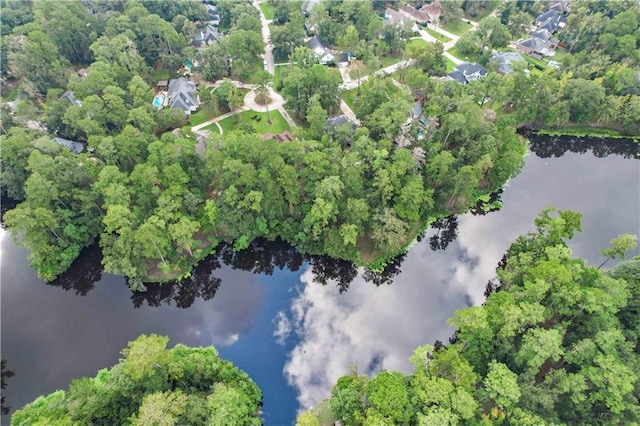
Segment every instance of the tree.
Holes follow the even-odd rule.
[[[17,424],[70,424],[74,423],[95,424],[171,425],[176,424],[236,424],[259,425],[258,408],[261,404],[262,395],[256,384],[244,373],[227,361],[220,359],[214,347],[189,348],[180,344],[171,349],[166,349],[168,338],[155,335],[142,335],[123,350],[124,359],[112,368],[99,371],[95,378],[85,378],[73,381],[68,391],[59,391],[40,398],[15,413],[11,422]],[[140,366],[147,373],[141,374],[135,367]],[[148,348],[151,352],[145,353]]]
[[[255,90],[257,94],[256,99],[259,103],[262,103],[267,106],[267,123],[271,125],[271,121],[269,117],[268,105],[270,101],[268,97],[268,93],[269,85],[274,77],[266,70],[261,70],[254,74],[253,79],[255,86]]]
[[[323,109],[318,96],[316,93],[310,100],[307,108],[306,117],[309,126],[307,136],[309,139],[320,140],[326,126],[327,120],[327,112]]]
[[[489,16],[480,21],[476,33],[482,43],[481,51],[484,51],[484,47],[488,46],[491,49],[505,46],[509,43],[511,36],[506,26],[503,25],[497,17]]]
[[[569,80],[564,88],[563,94],[563,98],[568,104],[572,120],[578,122],[584,122],[595,113],[605,100],[605,89],[597,82],[579,78]]]
[[[618,237],[611,240],[610,242],[611,248],[601,250],[601,254],[607,257],[603,263],[598,266],[598,269],[602,268],[609,260],[616,258],[624,259],[626,252],[637,247],[638,239],[638,235],[623,234]]]

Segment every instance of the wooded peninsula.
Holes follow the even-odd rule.
[[[453,31],[470,15],[494,10],[454,42],[429,41],[431,25],[393,18],[401,5],[395,2],[320,1],[307,12],[305,2],[273,1],[259,3],[225,0],[215,1],[132,1],[2,2],[2,53],[2,117],[2,195],[21,202],[2,218],[18,242],[30,249],[30,260],[41,278],[50,281],[65,271],[87,245],[100,244],[105,272],[126,276],[132,289],[142,289],[144,281],[164,281],[183,277],[223,240],[242,251],[257,237],[285,240],[304,253],[324,254],[376,269],[406,249],[434,220],[466,211],[502,186],[523,167],[527,141],[515,132],[523,122],[539,126],[600,125],[627,134],[640,134],[639,50],[638,2],[589,2],[558,13],[556,32],[565,47],[561,69],[527,59],[510,64],[513,72],[501,73],[493,57],[526,31],[542,8],[539,2],[482,2],[481,9],[470,11],[461,1],[442,2],[441,27]],[[474,63],[451,62],[452,52],[471,58]],[[585,28],[582,18],[598,22]]]

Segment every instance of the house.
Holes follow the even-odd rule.
[[[420,12],[426,15],[427,21],[425,22],[436,24],[438,23],[443,12],[442,6],[439,0],[434,0],[431,4],[426,4],[419,9]]]
[[[497,70],[499,73],[504,75],[511,74],[513,70],[510,65],[515,62],[524,62],[524,58],[520,54],[513,52],[500,52],[493,55],[490,60],[498,64],[498,68]]]
[[[335,62],[335,57],[329,49],[324,46],[317,35],[308,40],[306,43],[307,48],[313,51],[316,56],[321,64],[325,65]]]
[[[171,108],[177,108],[182,110],[187,115],[189,115],[197,109],[200,102],[198,95],[196,93],[196,84],[183,77],[175,79],[170,79],[168,87],[168,106]]]
[[[417,10],[412,6],[408,5],[404,5],[400,7],[401,13],[406,16],[410,16],[414,20],[419,23],[425,23],[429,21],[429,17],[421,11]]]
[[[353,130],[357,129],[357,124],[353,122],[345,115],[341,115],[339,116],[329,117],[326,123],[325,130],[335,129],[346,124],[351,123],[350,125]]]
[[[388,6],[384,13],[384,18],[381,23],[386,26],[393,25],[409,28],[413,31],[418,31],[416,25],[414,21],[411,17],[400,12],[397,12],[389,7]]]
[[[524,40],[523,40],[516,43],[516,48],[520,51],[533,57],[541,60],[544,56],[552,56],[556,53],[553,48],[553,43],[548,43],[541,39],[534,37],[530,37]]]
[[[413,104],[411,112],[410,113],[410,120],[413,121],[418,121],[419,124],[424,125],[426,123],[425,119],[421,102],[417,101]]]
[[[216,26],[208,25],[203,28],[196,31],[195,37],[192,43],[194,47],[198,48],[203,47],[203,44],[207,46],[213,43],[219,43],[222,37],[218,30]]]
[[[553,9],[549,9],[536,18],[536,24],[537,30],[541,30],[546,29],[552,34],[556,32],[565,26],[566,26],[566,17],[557,11]]]
[[[338,63],[339,67],[347,67],[351,61],[355,60],[356,58],[354,54],[350,52],[342,52],[340,56],[339,57],[339,61]]]
[[[294,140],[294,136],[288,131],[284,131],[283,133],[279,134],[272,134],[268,132],[264,134],[261,136],[262,140],[275,140],[279,142],[289,141],[293,141]]]
[[[76,99],[72,91],[66,91],[61,95],[60,100],[64,99],[68,101],[72,106],[81,106],[82,102]]]
[[[219,11],[217,7],[215,5],[205,4],[205,5],[207,9],[207,20],[206,22],[212,25],[217,26],[218,26],[220,22]]]
[[[53,141],[59,145],[68,148],[73,154],[78,154],[84,151],[84,146],[82,143],[61,138],[57,137],[53,137]]]
[[[487,73],[486,69],[480,65],[474,62],[475,63],[464,63],[457,65],[453,72],[448,74],[449,79],[452,79],[464,84],[468,83],[468,82],[477,80],[485,76]]]

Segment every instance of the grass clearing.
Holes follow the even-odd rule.
[[[169,70],[165,69],[159,69],[154,71],[153,76],[153,80],[156,81],[163,80],[167,80],[170,78],[170,74]]]
[[[461,52],[454,46],[454,47],[446,51],[450,54],[456,58],[462,61],[467,62],[478,62],[478,61],[480,57],[479,55],[466,55]]]
[[[210,115],[202,109],[194,113],[189,116],[189,123],[191,127],[195,126],[216,117],[216,116],[220,114],[214,115]]]
[[[441,34],[434,30],[426,27],[425,31],[430,35],[443,43],[449,42],[451,39],[445,35]]]
[[[446,57],[445,56],[446,66],[446,72],[447,74],[453,72],[455,69],[456,65],[453,61]]]
[[[355,88],[350,90],[342,92],[342,98],[349,107],[353,110],[354,108],[354,103],[357,96],[358,88]]]
[[[476,16],[472,16],[465,13],[465,18],[471,20],[478,22],[492,13],[498,6],[500,2],[496,0],[489,1],[484,7],[480,7],[477,12]]]
[[[225,134],[231,132],[243,123],[246,123],[250,125],[255,129],[257,134],[263,134],[268,132],[274,134],[278,134],[290,129],[290,127],[279,111],[275,110],[269,112],[269,117],[272,123],[273,124],[267,124],[267,113],[265,112],[245,111],[233,116],[227,118],[219,122]],[[212,126],[207,126],[207,130],[217,131],[217,128],[214,123],[212,128],[208,128]]]
[[[385,68],[401,61],[402,58],[400,56],[396,56],[386,55],[379,58],[382,65],[382,68]]]
[[[449,22],[439,27],[446,31],[455,35],[459,36],[470,30],[473,26],[465,20],[458,20]]]
[[[414,38],[416,39],[412,39],[406,43],[406,48],[408,48],[411,46],[425,46],[428,44],[424,39],[420,38]]]
[[[260,9],[261,9],[264,14],[266,19],[269,20],[273,20],[274,18],[275,7],[269,2],[264,2],[259,4]]]

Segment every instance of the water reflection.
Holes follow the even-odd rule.
[[[529,149],[540,158],[559,157],[568,152],[583,154],[587,152],[592,152],[595,157],[602,158],[612,155],[619,155],[625,158],[640,158],[639,153],[639,144],[630,138],[618,138],[582,137],[537,135],[530,131],[526,130],[521,133],[530,140]]]
[[[8,415],[11,409],[11,406],[6,405],[6,401],[5,390],[7,388],[7,384],[6,379],[7,379],[15,375],[15,373],[7,368],[7,359],[2,359],[0,363],[1,368],[0,375],[0,388],[2,392],[2,396],[0,398],[0,414],[4,415]]]

